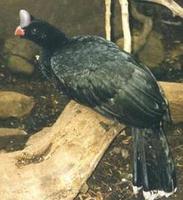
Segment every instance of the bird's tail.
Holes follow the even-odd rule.
[[[138,193],[138,191],[142,189],[144,198],[148,200],[152,200],[157,199],[163,196],[167,197],[176,191],[176,176],[174,163],[169,149],[166,137],[162,126],[161,128],[146,129],[132,128],[133,139],[134,145],[134,154],[133,177],[133,185],[134,193]]]

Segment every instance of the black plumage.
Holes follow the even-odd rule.
[[[71,38],[67,38],[64,34],[54,27],[45,22],[34,19],[25,27],[18,27],[15,34],[27,39],[31,40],[39,45],[43,48],[42,54],[40,60],[40,68],[47,79],[57,83],[68,96],[77,101],[92,108],[101,114],[124,123],[132,128],[132,132],[134,139],[134,169],[133,184],[139,188],[141,187],[146,192],[150,191],[149,195],[153,195],[152,200],[161,196],[167,196],[176,189],[176,181],[174,164],[171,156],[163,129],[164,120],[169,115],[168,110],[168,105],[165,98],[160,89],[154,77],[147,67],[135,60],[132,55],[122,51],[113,43],[97,36],[80,36]],[[26,11],[21,11],[25,13],[20,15],[20,21],[24,16],[30,14]],[[147,193],[143,196],[147,197]]]
[[[79,37],[75,37],[71,39],[64,45],[53,52],[47,54],[51,56],[48,60],[48,64],[44,65],[46,71],[50,68],[59,80],[63,90],[72,98],[95,109],[103,114],[107,115],[131,126],[144,127],[149,127],[153,124],[158,124],[163,115],[166,111],[166,104],[161,94],[158,86],[152,74],[142,65],[137,64],[133,57],[125,52],[121,52],[117,46],[111,42],[107,41],[102,38],[95,36],[83,36]]]

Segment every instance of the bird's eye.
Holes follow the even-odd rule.
[[[37,32],[37,29],[35,28],[34,27],[31,31],[34,36]]]

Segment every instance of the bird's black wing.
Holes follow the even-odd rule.
[[[102,39],[91,41],[87,38],[86,39],[72,44],[72,49],[69,45],[62,50],[55,53],[51,60],[51,65],[54,72],[60,81],[62,87],[69,96],[77,101],[93,108],[104,115],[114,118],[133,126],[146,127],[151,125],[160,121],[164,112],[163,105],[165,103],[158,86],[154,78],[148,70],[144,66],[137,64],[135,60],[128,54],[119,50],[115,45]]]

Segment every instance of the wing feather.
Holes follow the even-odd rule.
[[[58,78],[67,94],[77,101],[93,108],[104,115],[114,118],[131,125],[138,126],[147,126],[159,121],[164,112],[163,106],[164,100],[155,79],[149,70],[144,66],[136,63],[132,56],[121,51],[113,45],[106,45],[106,41],[101,40],[99,46],[98,42],[91,43],[89,39],[84,43],[75,45],[71,47],[64,48],[64,51],[58,52],[52,57],[51,62],[52,68],[55,74]]]

